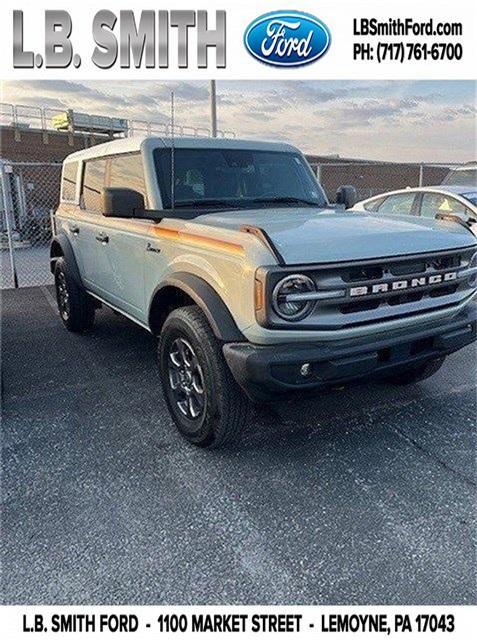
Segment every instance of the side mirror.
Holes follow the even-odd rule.
[[[353,207],[357,200],[357,193],[355,188],[351,185],[343,185],[338,188],[336,195],[336,203],[344,205],[344,208],[347,209]]]
[[[126,188],[109,187],[103,189],[102,196],[102,215],[109,217],[131,218],[135,216],[135,210],[139,209],[144,210],[145,204],[143,195],[134,190]]]

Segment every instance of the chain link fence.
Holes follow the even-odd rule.
[[[337,188],[343,185],[351,185],[356,189],[358,201],[383,193],[408,187],[439,185],[447,174],[452,166],[451,164],[413,164],[382,162],[357,161],[339,162],[315,162],[311,159],[310,163],[330,202],[335,202]]]
[[[49,267],[49,245],[51,238],[51,216],[58,205],[60,189],[61,164],[49,162],[11,162],[0,160],[0,221],[1,263],[0,286],[4,288],[43,285],[54,282]],[[330,201],[334,201],[337,188],[346,183],[357,188],[358,201],[393,189],[439,184],[449,170],[449,165],[417,165],[390,163],[360,162],[332,162],[312,163],[312,167],[323,186]]]
[[[0,226],[1,268],[1,288],[22,287],[49,284],[53,281],[49,268],[49,247],[52,234],[51,215],[58,205],[60,188],[61,163],[8,162],[0,159],[0,205],[1,209]]]

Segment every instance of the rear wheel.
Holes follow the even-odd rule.
[[[417,383],[426,379],[435,374],[441,367],[445,361],[445,357],[441,357],[426,362],[418,367],[415,367],[395,374],[386,378],[386,381],[401,385]]]
[[[233,378],[224,359],[219,341],[215,337],[206,318],[197,306],[187,306],[175,310],[167,317],[161,332],[158,348],[158,357],[164,394],[172,417],[179,431],[189,442],[202,447],[217,447],[237,439],[242,427],[249,417],[249,402]]]
[[[60,257],[56,261],[54,274],[57,302],[60,317],[63,323],[68,330],[74,332],[82,332],[88,330],[93,326],[95,314],[94,302],[86,292],[84,288],[76,283],[69,270],[68,265],[64,257]]]

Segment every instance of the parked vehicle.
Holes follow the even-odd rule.
[[[220,139],[189,139],[131,138],[111,142],[70,155],[64,162],[60,205],[55,216],[51,258],[61,319],[69,331],[90,331],[97,309],[106,304],[158,337],[158,360],[164,393],[170,412],[181,434],[198,446],[217,446],[234,439],[247,418],[251,400],[260,403],[294,391],[315,391],[369,376],[398,383],[415,383],[437,372],[447,355],[476,340],[475,305],[470,304],[477,288],[477,246],[475,237],[461,226],[431,219],[385,216],[332,209],[303,155],[293,145]]]
[[[442,185],[450,186],[451,185],[463,185],[477,187],[477,161],[469,162],[459,167],[453,168],[446,176],[442,182]]]
[[[383,215],[403,215],[420,216],[424,218],[439,218],[460,223],[472,230],[475,234],[477,230],[477,188],[468,186],[431,186],[427,187],[408,188],[377,195],[357,203],[352,207],[352,211],[366,211]]]

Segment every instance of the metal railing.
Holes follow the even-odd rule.
[[[88,135],[98,135],[94,130],[87,132],[83,128],[79,130],[62,131],[53,126],[53,117],[62,115],[66,110],[43,107],[0,102],[0,125],[13,127],[19,131],[33,129],[46,132],[69,133]],[[118,119],[105,116],[100,116],[105,123],[104,130],[110,130],[111,135],[122,135],[126,137],[134,135],[158,135],[169,136],[171,132],[170,124],[166,122],[126,119],[126,127],[121,134],[115,133],[115,123]],[[174,129],[175,136],[196,137],[211,137],[211,132],[210,128],[175,124]],[[236,138],[235,132],[227,130],[217,130],[217,136],[224,138]]]

